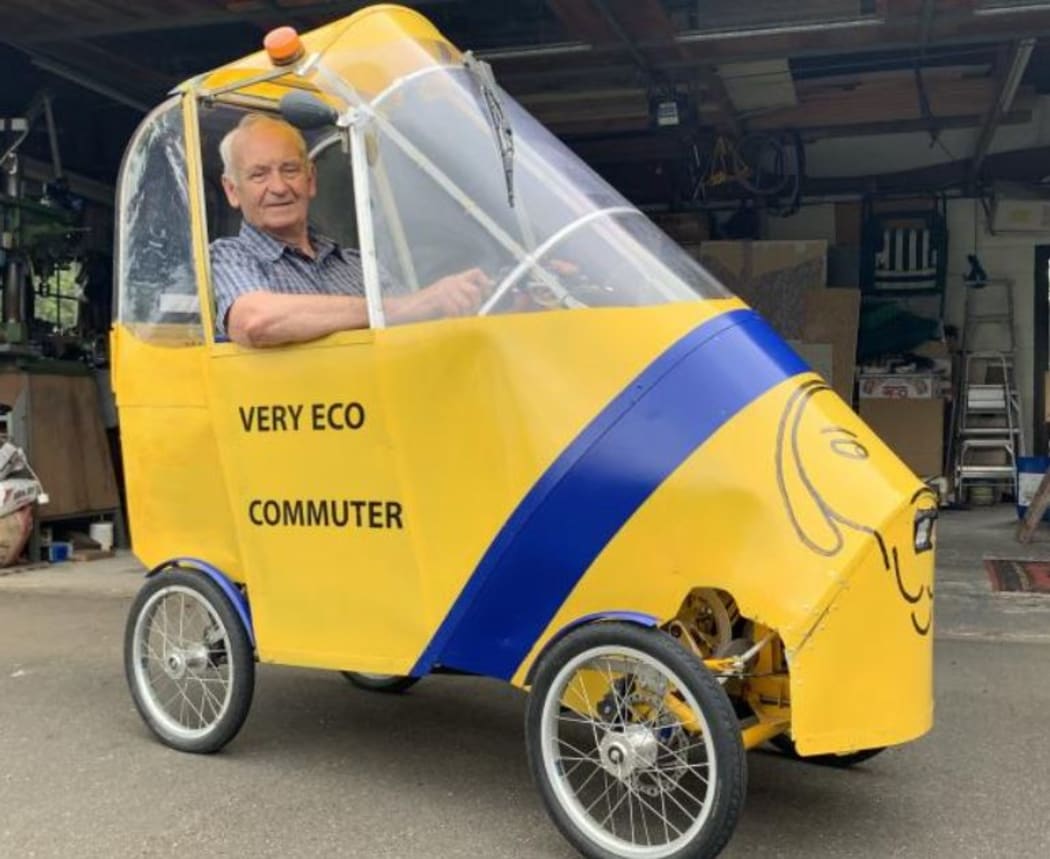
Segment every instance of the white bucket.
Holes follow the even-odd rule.
[[[89,535],[92,540],[98,543],[102,550],[107,551],[111,549],[113,545],[113,523],[109,522],[97,522],[91,524],[89,528]]]

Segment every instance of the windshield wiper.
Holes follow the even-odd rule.
[[[491,66],[486,62],[477,58],[471,51],[464,53],[464,66],[475,80],[487,110],[490,125],[494,133],[499,150],[504,172],[509,206],[514,208],[514,186],[513,181],[514,159],[514,148],[513,131],[505,113]]]

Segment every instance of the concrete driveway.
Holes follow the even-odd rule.
[[[523,695],[499,683],[469,678],[429,678],[401,698],[357,691],[336,674],[260,666],[253,708],[242,734],[221,753],[207,758],[178,754],[153,741],[134,710],[124,684],[121,649],[125,613],[140,580],[135,562],[127,557],[0,577],[0,857],[435,857],[567,859],[575,855],[548,821],[529,779],[523,750]],[[1017,640],[998,629],[1001,608],[986,610],[992,626],[983,633],[971,597],[952,596],[950,587],[938,607],[936,729],[926,738],[845,773],[803,765],[763,751],[751,754],[748,804],[726,857],[989,857],[1043,855],[1049,842],[1050,728],[1049,646],[1041,642],[1045,603],[1023,609],[1029,634]]]

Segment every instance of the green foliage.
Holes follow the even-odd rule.
[[[75,328],[78,320],[82,290],[78,280],[81,268],[81,263],[74,261],[52,271],[50,277],[37,279],[34,306],[35,318],[54,326],[57,331],[64,332]]]

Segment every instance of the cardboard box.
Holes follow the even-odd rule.
[[[699,261],[721,282],[760,313],[786,339],[804,340],[803,331],[806,312],[806,294],[810,289],[825,287],[827,246],[825,241],[717,241],[703,243]]]
[[[870,399],[930,399],[939,396],[941,382],[939,377],[927,374],[916,375],[896,374],[877,375],[873,374],[862,374],[859,380],[859,396],[861,400]]]
[[[693,245],[699,245],[708,240],[710,236],[706,216],[697,212],[676,213],[672,212],[654,213],[651,217],[655,224],[677,243],[684,246]]]
[[[865,398],[860,401],[860,415],[876,434],[920,477],[925,478],[943,475],[944,418],[945,401],[941,399],[911,399]]]
[[[789,344],[810,366],[813,370],[838,391],[835,379],[836,375],[835,368],[835,350],[832,344],[826,343],[811,343],[800,341],[788,340]]]
[[[952,372],[952,355],[948,344],[941,340],[928,340],[911,350],[914,355],[926,358],[932,361],[934,370],[945,377],[950,379]]]
[[[802,340],[808,343],[831,343],[833,371],[826,379],[845,402],[852,406],[861,296],[859,289],[813,289],[804,295],[805,309]]]

